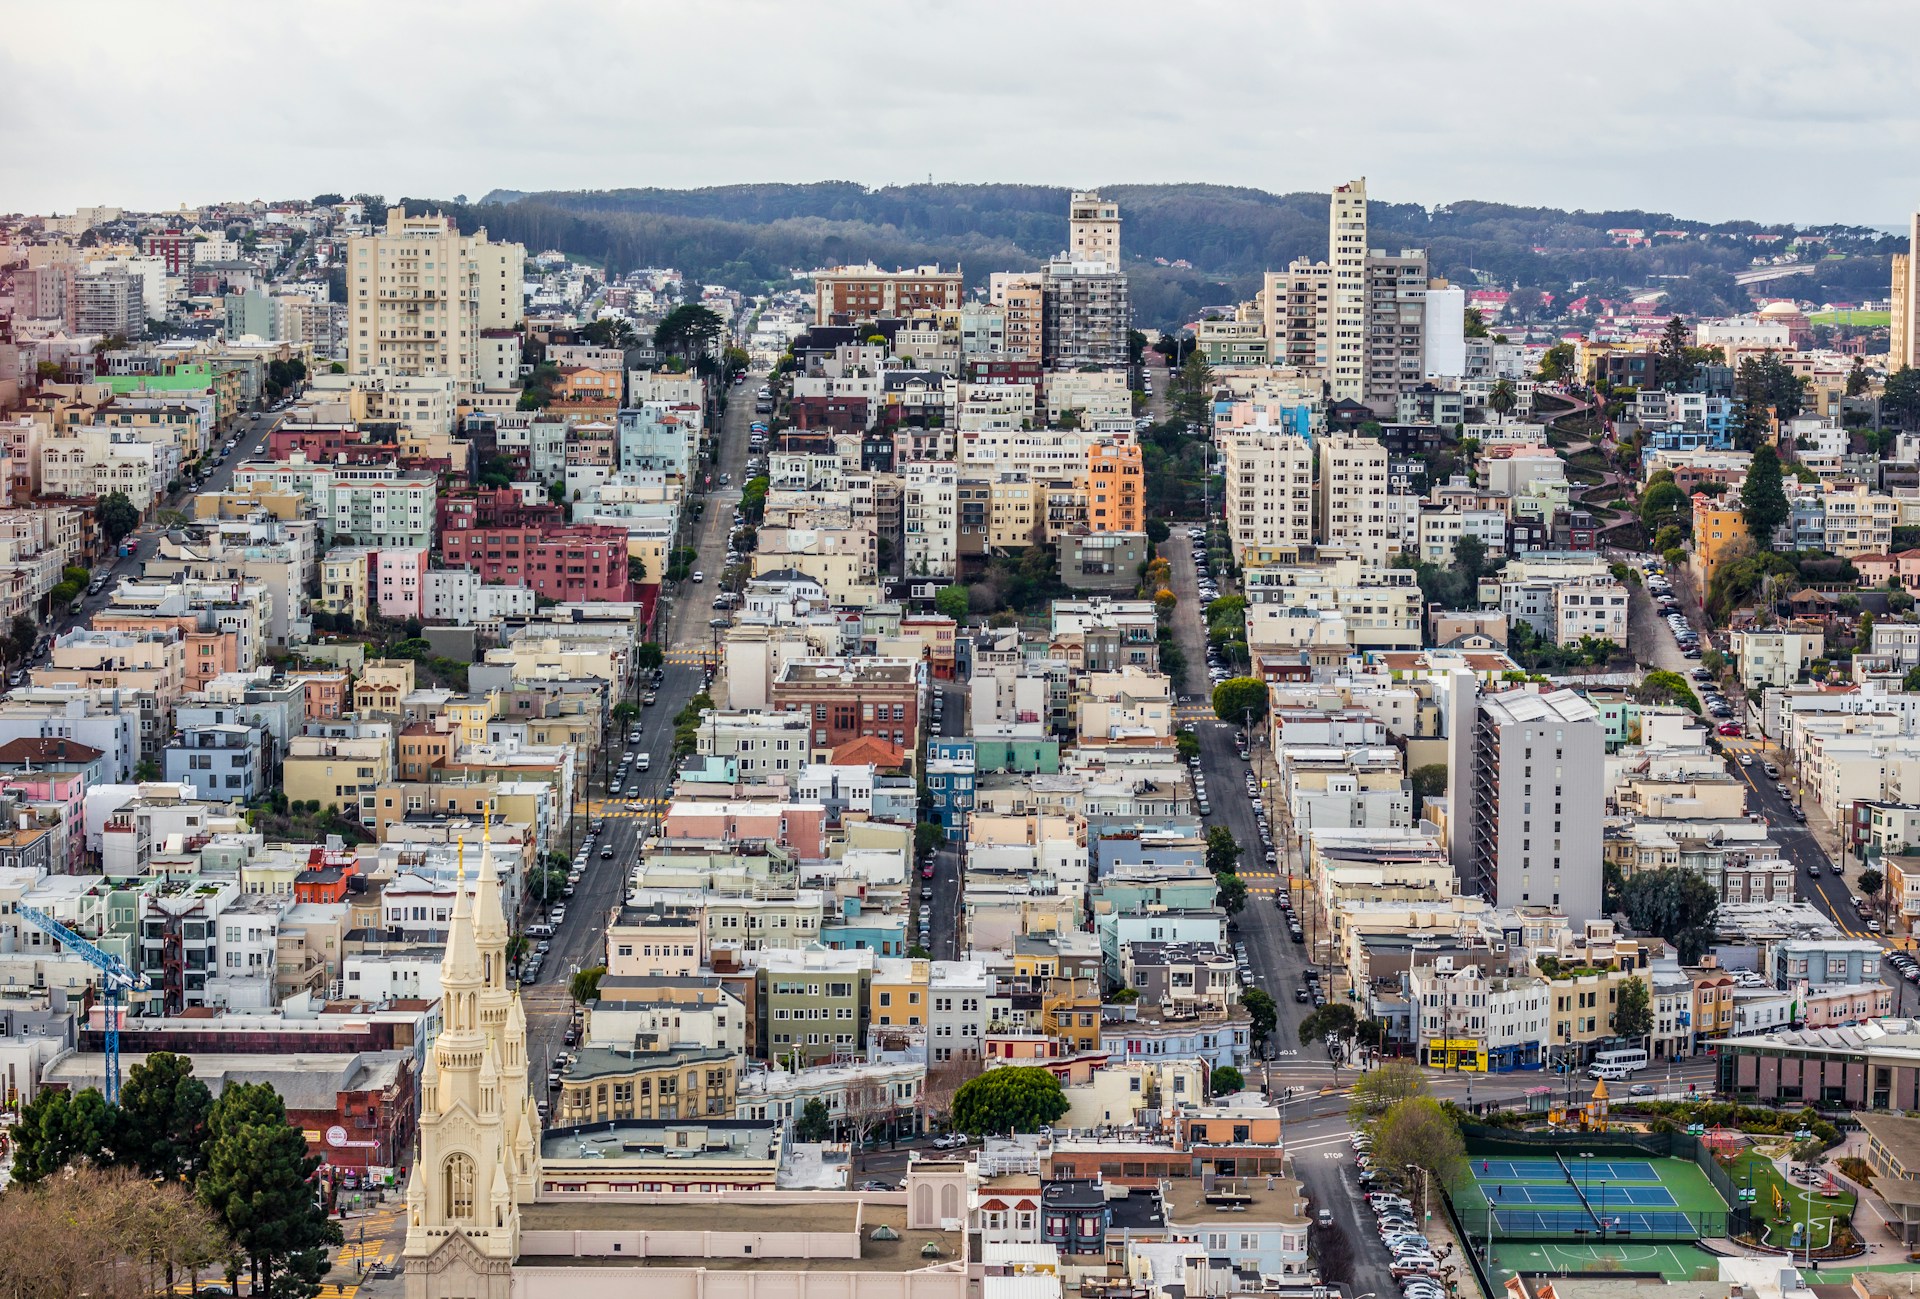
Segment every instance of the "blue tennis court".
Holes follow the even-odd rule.
[[[1603,1224],[1607,1235],[1648,1234],[1672,1235],[1700,1229],[1687,1214],[1678,1211],[1645,1213],[1641,1212],[1615,1213],[1609,1208],[1596,1215]]]
[[[1583,1203],[1576,1189],[1563,1179],[1555,1185],[1482,1183],[1481,1188],[1489,1201],[1496,1207],[1507,1204],[1523,1204],[1578,1206]]]
[[[1596,1220],[1582,1207],[1574,1209],[1493,1209],[1492,1216],[1497,1232],[1506,1235],[1581,1237],[1597,1234]]]
[[[1591,1184],[1584,1188],[1587,1201],[1597,1210],[1604,1213],[1615,1207],[1630,1208],[1676,1208],[1679,1202],[1663,1185],[1631,1187]]]
[[[1540,1182],[1564,1182],[1566,1175],[1559,1163],[1552,1159],[1470,1160],[1473,1176],[1483,1183],[1507,1181]]]
[[[1604,1180],[1610,1183],[1620,1181],[1650,1183],[1658,1183],[1660,1179],[1651,1163],[1644,1161],[1586,1161],[1575,1157],[1567,1159],[1567,1167],[1572,1176],[1588,1183]]]

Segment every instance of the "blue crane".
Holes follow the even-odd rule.
[[[110,1105],[117,1105],[120,1079],[118,1026],[121,994],[126,991],[146,989],[150,985],[145,975],[132,970],[122,961],[76,933],[48,914],[21,903],[16,910],[21,917],[52,937],[65,949],[77,955],[99,970],[105,1015],[104,1051],[105,1059],[105,1098]]]

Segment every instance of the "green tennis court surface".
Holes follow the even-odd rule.
[[[1667,1281],[1714,1281],[1718,1276],[1717,1258],[1685,1244],[1568,1244],[1541,1242],[1496,1243],[1489,1271],[1496,1286],[1515,1273],[1657,1272]]]

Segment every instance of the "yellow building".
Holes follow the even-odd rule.
[[[358,713],[376,713],[398,715],[404,698],[416,689],[416,664],[410,659],[378,659],[365,662],[353,688],[353,708]]]
[[[463,745],[480,745],[487,742],[488,723],[499,715],[499,694],[491,691],[483,695],[472,695],[448,700],[442,711],[450,730],[458,736],[458,742]]]
[[[371,551],[365,548],[354,547],[336,549],[321,557],[320,594],[314,601],[314,611],[339,617],[343,616],[351,619],[354,626],[364,626],[367,622],[369,586],[369,562]]]
[[[1735,556],[1750,552],[1752,544],[1737,498],[1731,494],[1717,498],[1700,493],[1693,496],[1693,569],[1702,590],[1707,588],[1718,565]]]
[[[624,1119],[655,1120],[732,1117],[737,1097],[737,1055],[727,1048],[686,1047],[669,1050],[635,1052],[625,1049],[583,1047],[561,1073],[555,1123],[562,1127]]]
[[[1580,967],[1569,973],[1561,973],[1549,976],[1548,990],[1550,995],[1548,1044],[1556,1048],[1579,1047],[1614,1035],[1613,1023],[1620,987],[1637,974],[1629,970]]]
[[[384,737],[341,738],[318,736],[292,736],[282,766],[285,793],[289,803],[312,802],[321,808],[355,812],[371,822],[377,813],[377,791],[392,777],[393,755],[391,741]]]
[[[919,958],[883,958],[877,962],[870,986],[870,1023],[876,1027],[925,1029],[928,1025],[930,962]]]

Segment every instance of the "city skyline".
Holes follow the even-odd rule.
[[[1190,46],[1168,41],[1168,18],[1148,6],[1105,6],[1093,25],[1082,8],[848,4],[807,25],[784,23],[776,5],[612,8],[583,2],[549,6],[535,30],[521,9],[464,7],[457,27],[439,10],[344,4],[316,14],[195,5],[191,24],[166,7],[101,5],[117,38],[91,45],[86,61],[39,57],[71,27],[42,12],[19,10],[0,67],[0,110],[32,147],[0,166],[0,207],[34,213],[104,202],[142,210],[333,191],[448,198],[458,193],[848,179],[873,186],[924,181],[1088,184],[1210,182],[1282,193],[1323,189],[1350,174],[1374,177],[1376,198],[1433,205],[1470,200],[1593,210],[1646,209],[1691,219],[1895,225],[1920,196],[1910,159],[1920,130],[1906,115],[1904,50],[1920,35],[1920,14],[1882,3],[1844,6],[1861,22],[1813,29],[1785,4],[1539,8],[1486,4],[1477,23],[1443,25],[1412,4],[1261,12],[1201,3],[1181,11]],[[154,105],[156,125],[215,125],[211,143],[142,150],[128,132],[128,104]],[[628,111],[611,111],[590,54],[629,51]],[[1018,29],[1042,52],[1025,71],[1005,40]],[[259,96],[235,95],[248,68],[273,69]],[[412,68],[376,53],[382,49],[428,51]],[[748,51],[764,41],[779,58],[757,65]],[[837,58],[859,76],[822,77]],[[1795,160],[1819,158],[1818,176]]]

